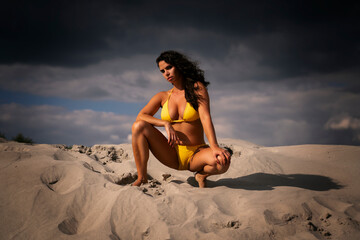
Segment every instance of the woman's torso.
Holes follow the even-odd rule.
[[[203,128],[199,117],[195,120],[190,121],[172,122],[172,125],[178,136],[183,143],[183,145],[197,145],[204,144],[204,135]],[[185,97],[184,92],[174,92],[171,90],[163,93],[165,94],[162,99],[161,106],[166,107],[169,115],[172,121],[182,119],[184,116],[185,109],[188,113],[190,110],[186,108],[192,107],[187,104]]]

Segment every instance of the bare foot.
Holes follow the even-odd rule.
[[[199,184],[199,188],[205,188],[206,186],[206,179],[208,176],[209,175],[205,175],[200,173],[195,173],[195,179],[198,183]]]
[[[134,183],[133,182],[131,186],[141,186],[141,184],[146,183],[148,183],[148,180],[146,179],[137,179]]]

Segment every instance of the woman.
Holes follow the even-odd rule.
[[[181,170],[189,170],[196,173],[195,178],[201,188],[206,186],[206,178],[211,175],[220,174],[225,172],[229,169],[231,154],[226,150],[219,147],[216,137],[210,113],[209,96],[206,87],[209,83],[205,81],[203,71],[198,68],[197,64],[191,61],[185,56],[175,51],[167,51],[162,53],[156,60],[158,66],[160,71],[166,80],[174,86],[168,91],[160,92],[151,98],[147,105],[140,111],[135,122],[132,127],[132,145],[138,174],[138,178],[133,184],[133,186],[139,186],[143,183],[147,183],[147,163],[150,150],[159,161],[168,167]],[[167,138],[154,126],[164,127],[166,131],[168,138]],[[161,120],[152,116],[162,107],[161,116]],[[209,146],[205,144],[204,137],[204,131],[209,143]]]

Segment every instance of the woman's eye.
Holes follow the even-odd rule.
[[[165,68],[168,70],[170,70],[173,66],[170,65]]]
[[[160,70],[161,73],[164,73],[164,70]]]

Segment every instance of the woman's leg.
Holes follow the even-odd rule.
[[[221,165],[217,163],[213,156],[212,151],[210,148],[202,148],[204,149],[200,149],[200,151],[195,154],[190,162],[190,166],[189,170],[193,172],[198,172],[195,176],[196,181],[199,183],[199,187],[202,188],[206,186],[206,178],[211,175],[215,175],[225,173],[228,169],[230,165],[230,161],[225,165]]]
[[[176,150],[169,145],[168,141],[164,135],[160,131],[150,124],[144,121],[135,121],[132,127],[132,144],[134,156],[138,174],[138,178],[133,184],[133,186],[139,186],[143,183],[147,183],[147,164],[149,157],[149,149],[157,159],[162,163],[167,166],[171,168],[178,169],[179,164],[178,162]]]

